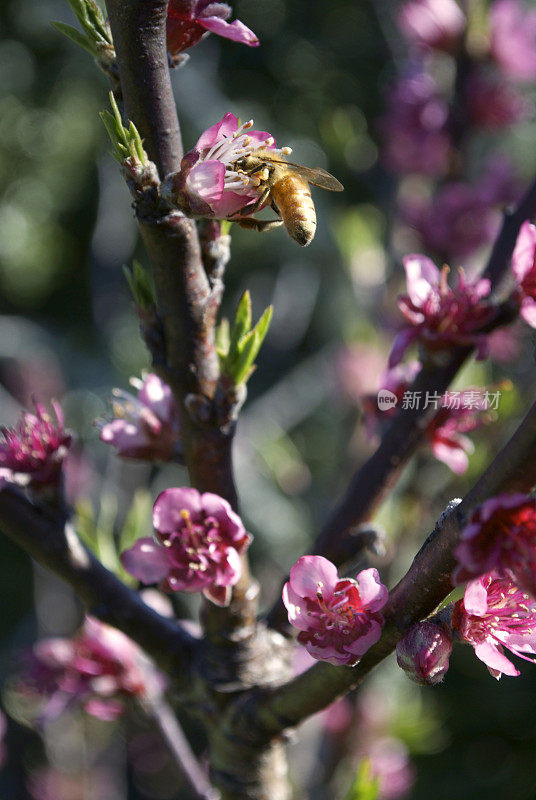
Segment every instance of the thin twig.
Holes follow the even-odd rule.
[[[185,779],[194,800],[218,800],[220,794],[210,783],[208,775],[197,759],[186,737],[182,728],[170,707],[163,699],[154,699],[147,709],[151,716],[155,720],[162,735],[178,767]]]

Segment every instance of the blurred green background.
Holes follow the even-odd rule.
[[[233,257],[227,273],[224,313],[231,317],[241,292],[250,288],[256,316],[272,301],[275,319],[251,380],[237,440],[237,476],[244,516],[256,538],[251,552],[267,606],[275,597],[282,576],[311,541],[352,470],[373,450],[360,425],[359,394],[374,392],[399,320],[395,299],[404,277],[391,237],[396,181],[379,165],[376,120],[383,108],[383,90],[396,71],[401,44],[393,25],[393,3],[343,0],[236,0],[233,13],[257,33],[262,46],[253,50],[211,36],[190,51],[190,61],[172,75],[187,150],[203,130],[231,110],[292,147],[296,161],[330,170],[346,185],[344,195],[315,192],[320,227],[313,245],[303,251],[280,229],[264,237],[233,227]],[[154,471],[142,465],[121,463],[99,440],[92,421],[106,413],[111,386],[127,387],[129,377],[150,366],[121,268],[136,258],[146,264],[126,190],[97,113],[107,105],[107,82],[87,56],[50,27],[51,18],[74,23],[66,0],[13,0],[0,6],[0,421],[13,425],[21,403],[58,396],[79,443],[69,477],[71,497],[86,497],[119,528],[137,489],[149,483],[151,497],[167,485],[183,485],[186,476],[178,467]],[[468,647],[456,649],[444,685],[422,691],[411,686],[390,658],[370,683],[390,703],[384,730],[407,744],[417,777],[408,797],[442,800],[497,797],[522,800],[536,797],[536,669],[523,662],[521,678],[494,681]],[[122,728],[112,733],[106,725],[73,720],[43,742],[22,725],[10,723],[7,739],[8,762],[0,774],[0,799],[109,800],[180,796],[164,770],[133,771]],[[499,421],[473,436],[477,447],[466,476],[457,477],[425,452],[414,460],[379,515],[388,537],[387,558],[374,561],[391,584],[400,576],[449,499],[464,493],[519,419],[534,392],[533,340],[526,330],[519,331],[513,362],[470,364],[457,385],[487,386],[508,377],[514,388],[502,398]],[[14,655],[40,635],[69,634],[80,616],[76,603],[52,580],[33,568],[28,558],[2,537],[0,541],[0,590],[4,612],[0,620],[1,676],[7,687],[17,667]],[[320,746],[316,727],[295,759],[295,783],[308,784],[313,798],[336,797],[351,778],[352,759],[328,788],[315,760]],[[76,776],[80,765],[65,741],[76,733],[82,743],[87,725],[104,774],[111,762],[124,764],[122,775],[103,780],[104,789],[82,787]],[[534,121],[529,120],[505,138],[502,144],[527,178],[536,164]],[[46,762],[75,777],[47,796],[32,780]],[[137,749],[156,750],[139,720],[132,723]],[[179,600],[179,613],[196,615],[195,602]]]

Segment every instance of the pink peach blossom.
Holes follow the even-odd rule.
[[[143,700],[159,695],[165,687],[166,682],[163,676],[137,646],[126,636],[119,631],[91,617],[87,617],[81,631],[72,638],[50,638],[41,640],[34,646],[18,689],[25,694],[38,694],[47,701],[40,715],[41,722],[56,718],[66,707],[76,702],[80,703],[88,713],[103,720],[114,720],[124,711],[124,700],[133,697]]]
[[[201,135],[194,149],[187,153],[182,159],[180,171],[169,176],[166,180],[163,191],[172,203],[194,216],[212,217],[220,219],[233,218],[239,212],[247,216],[247,208],[258,199],[260,182],[258,177],[246,174],[236,168],[236,161],[257,151],[269,149],[274,155],[291,152],[289,148],[276,149],[274,138],[268,132],[252,130],[253,120],[240,125],[234,114],[226,113],[222,120],[209,128]]]
[[[448,284],[449,268],[445,267],[440,271],[430,259],[421,255],[409,255],[404,260],[408,293],[399,298],[399,308],[412,327],[405,328],[396,336],[388,366],[393,367],[400,362],[406,350],[412,342],[417,341],[429,350],[440,350],[459,345],[472,345],[477,347],[477,357],[482,358],[486,355],[486,334],[481,332],[482,327],[493,318],[494,308],[486,299],[492,289],[488,279],[480,279],[471,283],[466,280],[463,270],[459,270],[458,284],[453,290]]]
[[[146,584],[160,582],[164,591],[202,592],[217,605],[229,605],[232,587],[241,577],[241,555],[248,547],[252,538],[246,531],[240,518],[231,508],[228,502],[215,494],[207,493],[201,494],[193,488],[172,488],[161,493],[155,502],[153,516],[156,539],[142,538],[122,554],[121,561],[128,572]]]
[[[455,583],[461,583],[493,570],[511,577],[522,590],[536,598],[536,500],[529,495],[521,494],[501,494],[487,500],[474,511],[468,524],[462,532],[460,544],[453,550],[459,565],[453,576]]]
[[[99,422],[101,440],[115,447],[121,457],[159,461],[168,461],[177,456],[180,450],[180,429],[177,407],[170,388],[157,375],[151,373],[143,375],[143,380],[131,379],[131,384],[138,390],[137,397],[131,394],[118,389],[114,390],[113,408],[115,416],[112,420]]]
[[[4,480],[36,488],[58,483],[61,473],[62,465],[72,438],[70,433],[65,430],[63,414],[59,403],[51,402],[56,419],[51,416],[41,404],[37,403],[35,413],[22,412],[17,428],[2,428],[3,441],[0,441],[0,472]]]
[[[324,660],[336,665],[355,665],[364,653],[379,640],[384,619],[379,612],[388,600],[388,592],[385,586],[381,583],[376,569],[363,570],[353,579],[338,579],[336,566],[322,556],[304,556],[299,559],[291,569],[289,579],[283,589],[283,601],[287,609],[289,622],[300,630],[298,640],[313,658]]]
[[[452,615],[452,627],[459,637],[473,646],[477,657],[486,664],[491,674],[498,679],[503,674],[510,676],[519,676],[519,671],[504,654],[504,647],[525,660],[533,661],[536,654],[536,602],[507,577],[500,576],[495,572],[490,572],[469,583],[466,588],[464,598],[456,603]]]
[[[176,56],[196,44],[205,36],[212,32],[225,38],[251,46],[259,46],[259,41],[255,34],[241,22],[236,20],[232,23],[226,22],[231,13],[231,7],[225,3],[213,2],[209,0],[170,0],[167,13],[167,47],[172,56]]]

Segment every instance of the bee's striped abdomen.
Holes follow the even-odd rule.
[[[316,229],[316,214],[308,182],[298,175],[290,174],[275,182],[272,189],[272,197],[278,208],[280,215],[289,234],[302,246],[308,245],[314,237]]]

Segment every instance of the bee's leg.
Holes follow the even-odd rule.
[[[244,218],[238,218],[234,220],[241,228],[257,230],[259,233],[266,232],[280,226],[283,221],[279,219],[275,220],[259,220],[254,218],[246,217]]]
[[[247,211],[248,215],[256,213],[268,200],[270,195],[270,187],[266,186],[253,205],[247,207]]]

